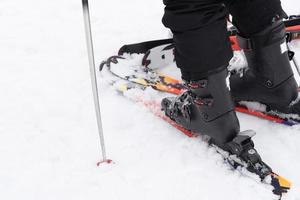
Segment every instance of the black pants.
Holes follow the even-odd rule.
[[[229,62],[232,57],[232,53],[231,46],[227,32],[227,27],[226,16],[230,13],[233,17],[233,23],[239,30],[240,34],[246,37],[261,31],[271,24],[275,16],[281,18],[285,14],[282,9],[280,0],[164,0],[165,8],[165,13],[163,19],[163,23],[166,27],[170,28],[173,33],[173,37],[175,45],[175,54],[177,65],[182,71],[183,80],[196,80],[207,77],[211,73],[221,70],[227,67]]]

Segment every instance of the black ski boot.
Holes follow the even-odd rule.
[[[178,97],[165,98],[162,102],[162,108],[167,116],[186,129],[196,133],[201,133],[216,139],[217,142],[222,144],[232,140],[239,132],[239,123],[234,110],[234,105],[228,88],[226,84],[226,78],[228,74],[227,69],[211,75],[206,79],[195,81],[186,81],[187,91]]]
[[[205,79],[194,81],[185,81],[187,87],[187,91],[177,97],[164,98],[162,101],[162,109],[169,118],[186,129],[196,133],[207,135],[210,137],[209,143],[235,168],[240,167],[246,168],[249,172],[257,174],[261,178],[262,182],[266,180],[266,177],[270,177],[272,186],[274,186],[274,194],[280,195],[284,192],[285,188],[279,181],[281,178],[272,173],[272,169],[262,161],[262,159],[254,148],[254,144],[251,138],[255,135],[255,131],[248,131],[240,132],[239,122],[235,113],[234,106],[229,89],[226,84],[226,78],[228,74],[227,70],[223,70],[223,71],[210,75]]]
[[[238,41],[239,45],[244,51],[248,64],[249,68],[245,69],[242,74],[231,74],[230,81],[231,93],[235,102],[246,101],[255,101],[267,105],[267,111],[279,111],[280,113],[293,114],[300,114],[300,105],[296,102],[298,95],[298,87],[293,75],[289,59],[286,41],[286,35],[284,23],[280,20],[273,23],[272,25],[261,32],[254,35],[248,38],[243,38],[242,36],[238,36]]]

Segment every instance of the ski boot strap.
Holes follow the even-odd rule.
[[[286,42],[286,32],[283,21],[282,20],[278,20],[278,21],[273,22],[271,26],[268,27],[262,31],[256,34],[245,37],[239,33],[237,35],[237,41],[241,49],[248,51],[251,51],[255,49],[268,46],[278,42]]]
[[[193,98],[195,103],[199,102],[199,105],[210,105],[210,103],[212,100],[211,92],[208,89],[208,80],[206,79],[200,79],[202,80],[194,81],[185,81],[185,85],[190,94]]]
[[[202,88],[206,88],[208,83],[209,82],[205,79],[201,79],[203,80],[195,81],[184,81],[187,88],[191,90],[194,90]]]
[[[214,102],[213,98],[209,92],[204,89],[207,88],[208,84],[208,80],[206,79],[201,79],[203,80],[193,81],[185,81],[185,84],[189,92],[189,93],[193,98],[193,102],[198,105],[201,106],[206,106],[210,107],[212,106]]]

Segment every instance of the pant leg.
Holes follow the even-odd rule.
[[[223,4],[218,0],[164,0],[165,8],[165,13],[162,21],[165,26],[171,29],[175,45],[175,57],[178,67],[182,70],[183,79],[198,80],[205,77],[214,72],[226,68],[232,56],[232,52],[230,43],[227,32],[227,24],[226,19],[227,11]]]
[[[224,2],[231,15],[233,16],[233,21],[234,25],[238,28],[240,33],[245,37],[249,37],[254,34],[259,32],[271,25],[274,19],[281,19],[286,16],[286,15],[281,6],[281,0],[224,0]]]

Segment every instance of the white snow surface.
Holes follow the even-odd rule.
[[[113,160],[114,164],[95,167],[101,157],[89,73],[81,5],[81,1],[58,0],[46,1],[26,0],[1,0],[0,9],[0,83],[0,198],[7,200],[64,200],[68,199],[77,200],[117,200],[121,199],[136,200],[236,200],[260,200],[277,199],[272,195],[271,188],[252,179],[241,176],[239,172],[231,170],[217,153],[201,140],[188,138],[140,106],[114,92],[104,81],[100,81],[100,98],[108,158]],[[116,52],[122,44],[169,37],[169,33],[161,23],[163,8],[162,1],[130,0],[93,1],[91,3],[92,22],[97,63]],[[293,189],[283,199],[300,200],[300,127],[291,128],[238,113],[242,130],[251,129],[256,130],[255,143],[263,158],[277,172],[293,182]],[[288,13],[300,13],[300,3],[295,0],[286,0],[282,2]],[[300,44],[295,42],[294,47],[300,54]]]

